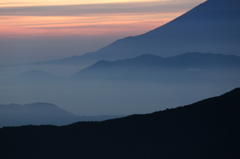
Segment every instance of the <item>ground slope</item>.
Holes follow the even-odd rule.
[[[144,115],[134,115],[119,119],[110,120],[102,122],[81,122],[66,126],[59,127],[49,126],[27,126],[12,128],[4,128],[0,129],[0,145],[1,149],[0,158],[45,158],[57,159],[66,158],[76,159],[79,158],[91,159],[96,158],[126,158],[124,159],[141,158],[146,159],[153,158],[172,159],[176,158],[201,159],[203,158],[210,159],[214,158],[223,159],[229,158],[236,159],[240,158],[240,126],[239,114],[240,112],[240,87],[218,97],[206,99],[190,105]]]

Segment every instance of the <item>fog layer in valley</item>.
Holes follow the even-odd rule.
[[[212,81],[198,81],[189,83],[181,79],[174,79],[176,82],[166,81],[158,81],[150,82],[142,80],[94,80],[78,79],[78,81],[69,78],[84,67],[78,66],[73,66],[33,65],[17,67],[4,67],[0,68],[0,98],[1,104],[11,104],[9,103],[25,104],[39,102],[51,103],[76,115],[86,115],[90,116],[97,115],[125,115],[141,113],[148,113],[173,107],[189,104],[199,100],[213,96],[219,95],[224,92],[228,91],[240,85],[238,70],[234,71],[233,69],[229,70],[216,72],[216,74],[212,74]],[[39,83],[23,82],[17,83],[13,81],[25,72],[36,70],[47,72],[60,79],[51,83]],[[167,71],[162,76],[168,76]],[[229,78],[224,79],[222,78],[226,76]],[[185,77],[186,80],[189,77]]]

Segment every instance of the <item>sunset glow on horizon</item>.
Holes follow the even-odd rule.
[[[154,19],[154,17],[160,16],[156,14],[157,15],[145,15],[141,16],[141,22],[138,21],[139,15],[129,17],[129,16],[104,16],[98,17],[100,16],[82,17],[34,17],[36,16],[28,17],[23,16],[21,17],[6,17],[9,18],[4,20],[0,20],[6,24],[1,26],[0,36],[12,37],[31,36],[47,36],[52,35],[50,36],[79,35],[94,35],[111,33],[112,34],[122,34],[124,31],[124,34],[131,33],[135,34],[139,34],[144,30],[149,30],[154,28],[157,26],[162,25],[172,19],[172,15],[167,15],[168,18],[164,19]],[[146,25],[142,25],[145,21]],[[148,18],[153,19],[149,21]]]
[[[207,0],[90,0],[92,1],[84,0],[1,0],[0,5],[0,64],[11,64],[31,62],[58,59],[75,55],[81,55],[89,52],[93,52],[116,41],[116,40],[130,36],[140,35],[165,24]]]
[[[76,4],[95,4],[112,3],[118,3],[135,2],[147,2],[160,1],[158,0],[149,0],[151,1],[143,0],[90,0],[92,1],[86,0],[33,0],[2,0],[2,2],[0,2],[0,4],[2,7],[17,6],[15,7],[22,6],[36,6],[47,5],[45,6],[54,5],[71,5]],[[168,0],[159,0],[162,1],[170,1]]]
[[[186,0],[179,1],[165,0],[158,1],[154,0],[149,1],[143,0],[94,0],[90,1],[84,0],[52,0],[48,1],[44,0],[37,0],[33,1],[27,0],[2,0],[0,3],[0,37],[17,37],[40,36],[56,36],[101,35],[131,35],[131,36],[140,34],[160,26],[175,18],[203,1],[204,0],[197,0],[193,2]]]

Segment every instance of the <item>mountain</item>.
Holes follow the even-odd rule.
[[[31,103],[33,104],[18,105],[20,104],[0,105],[0,127],[7,126],[11,126],[32,125],[64,125],[69,124],[80,121],[99,121],[120,117],[123,117],[121,116],[77,116],[60,108],[55,105],[47,103]]]
[[[45,62],[45,64],[80,64],[93,63],[99,60],[115,60],[131,58],[144,54],[153,54],[166,57],[177,55],[180,53],[193,52],[200,52],[207,53],[205,52],[240,55],[239,51],[240,49],[240,0],[207,0],[207,1],[199,5],[181,16],[162,26],[141,35],[120,39],[105,47],[95,52],[63,59]]]
[[[84,69],[72,76],[72,78],[77,79],[93,79],[97,80],[101,79],[108,80],[146,80],[165,81],[186,82],[193,82],[201,80],[205,80],[209,82],[215,79],[219,81],[224,78],[233,79],[239,80],[238,72],[240,71],[240,56],[230,55],[215,54],[205,53],[187,53],[185,54],[179,55],[171,57],[162,57],[155,55],[148,54],[139,56],[134,58],[127,59],[114,61],[109,61],[103,60],[96,63],[91,66]],[[234,71],[237,74],[233,74]]]
[[[58,159],[69,158],[73,159],[82,158],[90,159],[97,158],[113,158],[118,159],[122,158],[129,159],[135,158],[144,159],[155,158],[170,159],[178,158],[193,159],[214,159],[212,158],[225,159],[227,158],[236,159],[240,158],[240,126],[240,119],[239,115],[240,111],[240,87],[233,90],[220,96],[207,99],[189,105],[143,115],[132,115],[127,117],[99,122],[80,122],[66,126],[57,127],[55,126],[36,126],[6,127],[0,129],[0,145],[1,149],[0,158],[33,158]]]
[[[239,55],[240,45],[240,30],[238,29],[240,26],[240,0],[207,0],[207,1],[194,8],[188,12],[168,23],[160,27],[141,35],[133,37],[128,37],[117,41],[91,54],[86,54],[85,56],[101,58],[105,60],[110,60],[123,59],[138,56],[142,54],[154,54],[162,56],[169,56],[178,55],[179,53],[192,52],[205,52],[229,54],[234,54]]]

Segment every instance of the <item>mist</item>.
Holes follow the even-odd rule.
[[[229,79],[235,79],[234,81],[218,80],[219,74],[225,74],[222,72],[216,74],[212,82],[197,82],[189,83],[179,80],[175,83],[171,82],[155,81],[156,82],[123,80],[87,80],[80,79],[77,81],[70,78],[73,75],[85,67],[77,66],[60,66],[34,65],[32,66],[22,66],[20,70],[19,67],[2,67],[0,73],[1,80],[0,85],[0,98],[1,104],[9,104],[13,103],[22,104],[26,104],[40,102],[51,103],[76,115],[86,116],[103,115],[124,115],[150,113],[156,111],[174,107],[186,105],[210,97],[215,96],[239,86],[240,82],[239,77],[233,70]],[[46,71],[54,76],[59,77],[57,82],[47,83],[30,83],[32,82],[13,83],[16,78],[23,73],[31,70],[37,70]],[[25,80],[30,79],[28,76]]]
[[[0,65],[10,65],[28,63],[46,61],[50,60],[54,60],[68,57],[76,55],[81,55],[89,52],[93,52],[111,43],[111,42],[123,37],[125,35],[119,35],[103,36],[99,35],[97,36],[85,35],[80,36],[71,36],[39,37],[4,37],[0,38]]]

